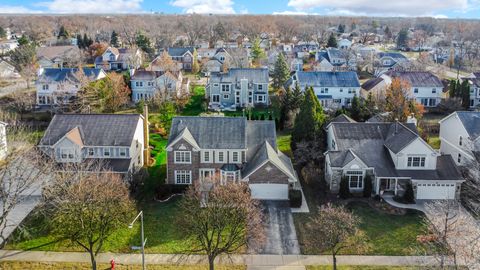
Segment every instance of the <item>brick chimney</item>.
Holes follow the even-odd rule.
[[[144,160],[144,166],[146,167],[150,165],[150,158],[149,139],[149,125],[148,118],[149,114],[148,113],[148,107],[146,103],[144,106],[143,114],[144,118],[143,124],[144,138],[144,148],[143,152]]]

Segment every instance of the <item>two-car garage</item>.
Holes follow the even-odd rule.
[[[261,200],[288,200],[288,195],[289,185],[287,184],[273,184],[270,183],[266,184],[249,184],[249,185],[251,192],[252,198],[258,199]]]
[[[417,183],[416,188],[416,200],[428,200],[455,199],[456,189],[456,183],[446,183],[432,182],[430,183]]]

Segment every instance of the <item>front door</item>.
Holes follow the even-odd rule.
[[[381,179],[380,186],[380,190],[383,191],[393,191],[395,187],[395,179]]]

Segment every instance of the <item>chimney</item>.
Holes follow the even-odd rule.
[[[394,134],[397,134],[398,132],[398,118],[395,118],[395,129]]]
[[[143,126],[144,136],[144,149],[143,153],[144,157],[144,166],[149,166],[150,164],[150,159],[149,140],[149,128],[148,115],[149,117],[148,110],[148,106],[146,103],[144,106],[143,116],[144,116]]]
[[[407,117],[407,123],[413,123],[416,127],[417,125],[417,120],[414,115],[413,113]]]

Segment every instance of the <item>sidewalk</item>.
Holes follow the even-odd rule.
[[[234,255],[230,257],[220,257],[216,262],[225,265],[247,265],[249,269],[300,269],[304,266],[309,265],[331,265],[331,256],[317,255]],[[33,251],[0,250],[0,261],[18,261],[41,262],[69,262],[90,263],[89,254],[80,252],[55,252]],[[434,257],[410,256],[337,256],[337,261],[339,265],[384,265],[397,266],[408,265],[415,266],[426,265],[435,263]],[[150,254],[146,254],[146,264],[184,264],[188,265],[201,264],[207,264],[206,257],[201,255]],[[119,264],[141,264],[141,254],[136,254],[102,253],[97,256],[97,263],[109,263],[112,258]]]

